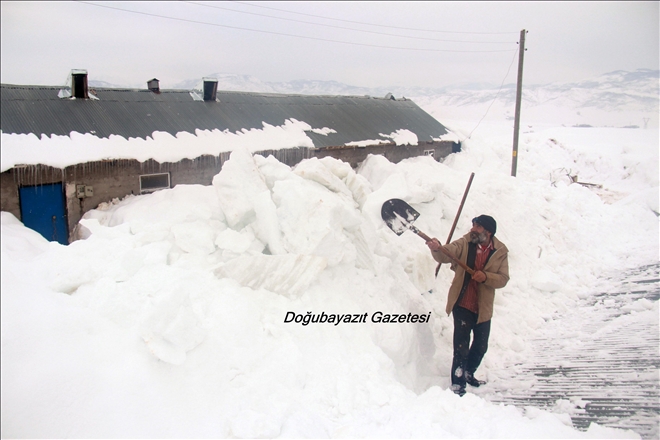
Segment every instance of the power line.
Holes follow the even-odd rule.
[[[233,29],[263,33],[277,35],[321,41],[361,46],[390,49],[414,51],[435,52],[479,53],[508,52],[512,49],[496,50],[459,50],[437,49],[429,49],[389,46],[376,45],[363,43],[350,42],[299,35],[255,29],[233,26],[219,24],[181,18],[162,15],[138,11],[130,10],[78,0],[77,2],[93,6],[120,11],[142,15],[190,23]]]
[[[394,29],[417,31],[440,33],[463,34],[488,35],[492,35],[517,34],[517,32],[472,32],[450,31],[432,30],[428,29],[410,28],[387,25],[376,24],[342,19],[331,18],[323,16],[317,15],[284,10],[282,9],[259,5],[238,1],[233,2],[254,7],[273,10],[287,13],[319,18],[343,22],[357,24]]]
[[[294,22],[317,26],[320,26],[366,33],[412,39],[432,41],[461,43],[482,44],[511,44],[511,41],[476,41],[454,40],[448,40],[432,38],[409,36],[361,29],[318,23],[308,22],[308,21],[277,17],[269,15],[236,10],[215,5],[210,5],[189,1],[183,1],[186,3],[199,6],[244,14],[252,15],[274,19]]]
[[[514,54],[514,56],[512,60],[505,76],[500,86],[500,87],[493,100],[486,110],[485,114],[482,117],[474,128],[467,137],[460,142],[462,142],[470,138],[474,131],[475,131],[486,116],[499,95],[510,72],[510,70],[512,66],[515,59],[515,55],[519,52],[518,51],[517,49]]]

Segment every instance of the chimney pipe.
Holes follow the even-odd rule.
[[[87,71],[83,69],[75,69],[71,71],[72,82],[71,83],[71,90],[72,96],[78,99],[89,99],[88,90]]]
[[[158,94],[159,92],[160,94],[159,84],[159,80],[155,78],[153,78],[147,82],[148,88],[151,91]]]
[[[217,94],[217,86],[218,80],[213,78],[203,78],[203,97],[204,101],[215,101]]]

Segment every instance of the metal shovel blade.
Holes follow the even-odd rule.
[[[382,218],[390,229],[398,235],[402,234],[407,230],[411,228],[415,220],[419,217],[419,213],[404,201],[400,199],[390,199],[383,203],[381,211]]]

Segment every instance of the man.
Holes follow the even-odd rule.
[[[509,279],[508,248],[494,236],[496,232],[496,221],[489,215],[481,215],[473,219],[473,226],[469,233],[443,248],[475,271],[473,277],[457,264],[453,263],[451,267],[455,274],[448,293],[446,312],[453,315],[454,323],[453,348],[453,360],[451,374],[452,390],[462,397],[465,393],[466,384],[477,387],[484,383],[475,379],[474,374],[487,350],[494,299],[495,289],[504,287]],[[440,250],[441,244],[435,238],[427,242],[435,260],[441,263],[452,263],[451,259]],[[473,340],[470,346],[470,334],[473,333]]]

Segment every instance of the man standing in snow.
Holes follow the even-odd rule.
[[[494,302],[495,289],[504,287],[509,279],[508,248],[494,236],[496,231],[496,221],[489,215],[481,215],[473,219],[473,225],[469,233],[443,248],[475,271],[473,277],[457,264],[452,264],[451,268],[455,273],[448,295],[446,313],[453,314],[454,324],[453,347],[453,360],[451,374],[452,390],[462,397],[465,393],[466,384],[477,387],[484,383],[475,379],[474,374],[487,350]],[[440,251],[441,243],[435,238],[426,243],[430,249],[435,260],[441,263],[452,263],[450,258]],[[471,346],[469,341],[472,332],[474,337]]]

